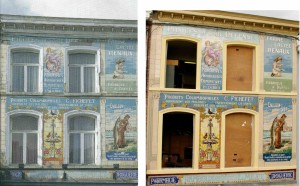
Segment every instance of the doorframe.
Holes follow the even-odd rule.
[[[252,151],[251,156],[251,168],[257,168],[258,166],[258,151],[259,143],[258,145],[259,133],[259,113],[255,111],[248,109],[236,108],[238,109],[232,109],[222,112],[221,125],[221,149],[220,168],[223,169],[230,169],[237,170],[245,168],[246,167],[234,167],[226,168],[225,165],[225,148],[226,136],[225,138],[226,130],[226,116],[230,114],[239,113],[251,114],[254,117],[252,127],[252,136],[251,147]]]
[[[200,123],[199,125],[200,117],[200,113],[196,110],[188,108],[168,108],[159,112],[158,132],[157,154],[157,170],[162,170],[162,149],[163,121],[163,115],[167,113],[176,112],[188,113],[193,114],[193,151],[192,168],[183,168],[186,169],[198,170],[198,162],[199,156],[198,158],[199,150],[199,139]],[[169,168],[163,168],[164,170]]]

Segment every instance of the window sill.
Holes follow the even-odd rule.
[[[21,95],[25,95],[40,96],[44,94],[41,92],[9,92],[6,94],[11,95],[19,95],[17,96]]]
[[[24,169],[34,169],[38,168],[39,169],[44,167],[42,165],[34,164],[24,164]],[[4,168],[13,169],[20,169],[19,166],[19,164],[13,164],[9,165],[6,167]]]
[[[81,95],[88,96],[98,96],[101,94],[98,92],[96,93],[66,93],[63,95],[68,96],[83,96]]]

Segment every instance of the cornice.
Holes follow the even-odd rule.
[[[76,18],[61,18],[43,17],[23,16],[1,15],[1,20],[0,24],[2,33],[12,35],[16,34],[17,35],[42,36],[55,37],[69,37],[74,38],[78,37],[83,38],[111,38],[109,37],[118,38],[137,38],[137,21],[129,20],[109,20]]]
[[[297,21],[287,20],[275,18],[245,14],[229,12],[221,11],[176,11],[178,10],[171,11],[163,10],[161,11],[153,11],[151,18],[154,23],[169,23],[180,24],[197,25],[222,28],[243,30],[275,34],[297,37],[299,33],[299,22]]]

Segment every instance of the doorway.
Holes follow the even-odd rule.
[[[189,113],[179,112],[170,112],[172,113],[167,113],[163,115],[163,125],[162,148],[162,168],[171,167],[192,167],[193,151],[193,131],[194,115]]]

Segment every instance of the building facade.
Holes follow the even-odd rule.
[[[137,49],[137,26],[136,21],[124,20],[108,20],[38,17],[1,15],[1,110],[1,180],[9,184],[34,184],[38,182],[62,184],[67,183],[110,183],[137,184],[137,179]]]
[[[298,86],[298,50],[297,37],[299,33],[298,21],[294,21],[219,11],[153,11],[147,21],[147,156],[147,185],[186,185],[240,183],[296,183],[298,114],[297,102]]]

